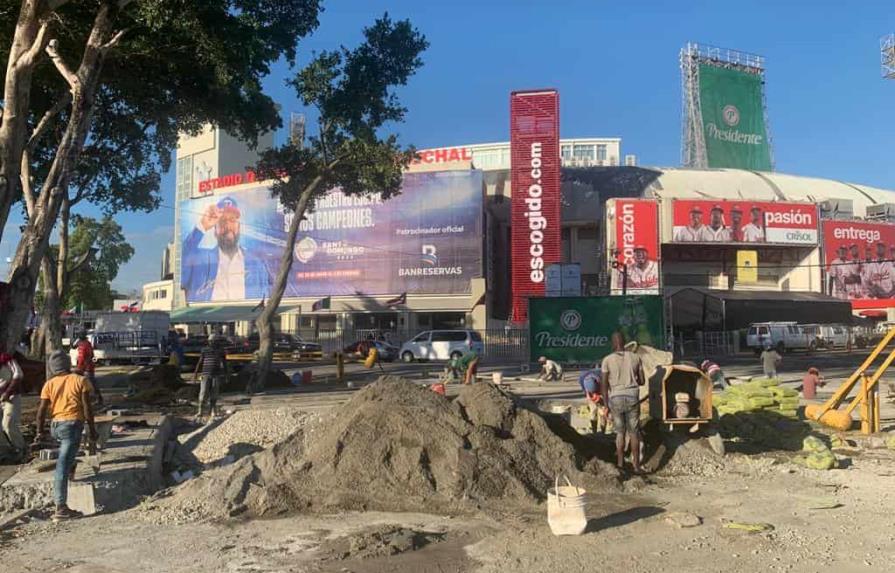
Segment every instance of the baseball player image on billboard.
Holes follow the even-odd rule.
[[[658,287],[659,281],[659,267],[657,262],[649,259],[648,251],[645,245],[636,245],[634,252],[634,264],[627,267],[627,285],[629,289],[652,289]]]

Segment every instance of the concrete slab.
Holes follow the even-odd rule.
[[[119,422],[146,420],[146,427],[134,427],[124,434],[112,435],[102,451],[102,465],[98,474],[80,457],[72,486],[89,485],[93,495],[93,502],[84,504],[98,506],[105,511],[115,511],[132,506],[143,496],[158,490],[165,483],[162,474],[163,452],[172,430],[171,420],[168,416],[155,414],[148,416],[136,416],[119,420]],[[35,463],[22,467],[18,472],[0,485],[0,512],[46,507],[52,504],[53,470],[39,471]]]
[[[80,512],[87,516],[94,515],[97,511],[94,488],[93,484],[89,483],[75,483],[69,483],[67,505],[72,509]]]

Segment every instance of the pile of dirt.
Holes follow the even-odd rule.
[[[383,525],[356,535],[341,538],[324,543],[321,549],[325,560],[366,559],[391,556],[420,549],[424,546],[444,540],[445,534],[412,530],[392,525]]]
[[[567,474],[572,481],[594,491],[617,487],[617,471],[611,466],[582,454],[552,431],[540,415],[519,405],[508,395],[488,383],[464,387],[453,402],[423,386],[389,376],[359,391],[333,414],[265,451],[249,456],[228,467],[210,472],[180,487],[171,498],[157,501],[152,507],[163,511],[164,521],[208,517],[276,515],[301,510],[464,511],[499,501],[501,505],[542,502],[556,475]]]

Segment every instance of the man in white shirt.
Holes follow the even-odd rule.
[[[707,228],[702,223],[702,209],[697,205],[692,208],[689,213],[690,219],[688,226],[684,227],[679,227],[674,234],[673,242],[704,242],[713,240],[707,232]]]
[[[763,242],[765,239],[761,208],[755,205],[753,205],[750,211],[750,223],[749,223],[743,227],[743,242]]]
[[[887,258],[887,249],[885,243],[879,241],[876,245],[877,260],[872,263],[873,267],[873,271],[868,292],[869,296],[873,298],[890,298],[893,293],[893,264]]]
[[[183,245],[182,278],[181,285],[186,292],[188,302],[229,301],[249,299],[262,299],[268,295],[274,274],[269,265],[267,257],[262,256],[263,246],[249,241],[240,241],[241,215],[235,200],[225,196],[218,202],[207,207],[195,228],[184,238]]]
[[[831,295],[837,298],[844,299],[848,299],[848,294],[846,280],[850,265],[847,259],[847,247],[843,244],[838,247],[837,252],[837,257],[830,264],[828,268],[828,274],[832,280]]]
[[[859,248],[858,244],[852,244],[849,248],[849,260],[850,264],[846,269],[845,277],[848,291],[851,298],[863,298],[862,279],[861,272],[863,264],[860,258]]]
[[[731,216],[730,237],[730,241],[735,242],[743,242],[744,240],[742,221],[743,217],[743,212],[738,205],[733,205],[730,212]]]
[[[714,205],[711,210],[710,217],[710,224],[706,231],[710,241],[715,242],[728,242],[732,239],[729,230],[724,226],[723,213],[723,208],[719,205]]]
[[[648,251],[644,245],[637,245],[634,250],[634,264],[628,268],[628,287],[632,289],[639,289],[654,288],[658,286],[659,278],[659,270],[656,262],[648,259]]]

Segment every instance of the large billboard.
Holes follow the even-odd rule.
[[[405,174],[400,194],[386,201],[378,195],[348,197],[336,189],[317,201],[314,210],[301,222],[285,297],[344,295],[423,294],[469,294],[471,278],[482,277],[482,174],[476,170]],[[267,298],[279,266],[292,216],[272,198],[266,185],[249,188],[181,202],[181,284],[188,302],[227,301]]]
[[[611,269],[611,288],[613,294],[657,294],[659,290],[660,271],[659,267],[658,204],[655,200],[635,199],[614,199],[614,223],[610,230],[614,229],[613,257],[609,258],[610,263],[615,263]]]
[[[885,306],[895,306],[895,289],[895,236],[895,225],[882,223],[825,220],[823,224],[823,243],[829,293],[836,298],[851,300],[858,306],[868,306],[859,303],[868,302],[871,307],[886,300]]]
[[[673,204],[673,226],[672,243],[763,243],[787,245],[818,245],[818,212],[816,204],[771,202],[710,200],[675,200]]]
[[[699,86],[699,97],[707,164],[711,168],[736,168],[770,172],[772,168],[770,148],[765,122],[763,100],[763,75],[734,68],[701,63],[698,68]]]
[[[527,298],[545,295],[546,268],[551,264],[560,262],[561,254],[560,154],[559,149],[559,111],[558,94],[555,90],[512,92],[510,106],[512,201],[511,206],[511,227],[512,321],[523,322],[527,319]]]
[[[661,296],[613,296],[609,297],[571,297],[533,298],[529,299],[530,341],[530,358],[532,363],[542,356],[564,363],[594,364],[611,352],[611,334],[616,331],[622,332],[626,339],[657,348],[664,348],[663,313],[663,301]]]

